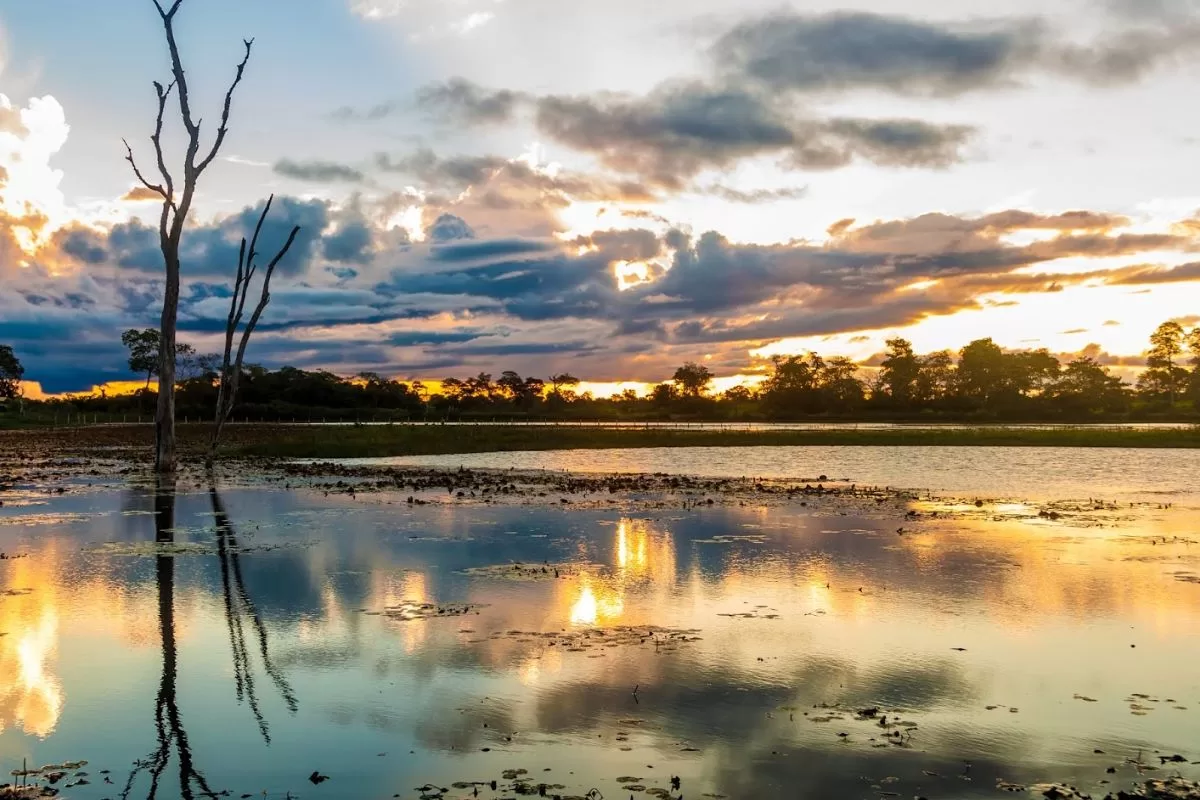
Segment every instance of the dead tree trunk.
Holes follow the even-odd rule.
[[[173,81],[165,87],[159,81],[154,83],[158,101],[155,130],[151,140],[154,146],[161,183],[151,182],[138,167],[131,147],[126,143],[127,158],[139,183],[162,197],[163,204],[159,222],[160,246],[164,260],[165,280],[160,329],[158,400],[156,416],[156,473],[173,474],[176,468],[175,395],[176,359],[176,333],[180,288],[180,245],[199,179],[217,156],[227,133],[232,100],[250,57],[253,40],[244,40],[245,53],[226,95],[214,142],[206,153],[201,153],[201,120],[193,117],[187,81],[175,35],[175,18],[184,0],[165,0],[170,6],[164,8],[164,0],[152,0],[162,22],[171,60]],[[177,93],[181,120],[187,133],[187,142],[182,171],[182,185],[178,192],[172,174],[168,169],[161,140],[166,106],[173,91]]]
[[[268,264],[265,271],[259,300],[241,334],[235,358],[233,354],[233,342],[242,319],[251,283],[257,268],[256,260],[258,239],[273,202],[273,194],[268,200],[259,219],[247,250],[246,238],[242,239],[226,331],[212,438],[206,460],[206,466],[211,469],[214,463],[223,427],[233,410],[245,354],[251,336],[270,300],[270,283],[277,266],[290,249],[300,230],[300,226],[295,226],[284,244]]]

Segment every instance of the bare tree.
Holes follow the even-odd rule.
[[[156,471],[160,474],[173,474],[176,468],[175,381],[176,330],[180,288],[180,244],[199,179],[217,156],[226,137],[232,101],[251,54],[253,40],[244,40],[245,53],[226,95],[214,142],[206,152],[201,152],[201,120],[193,115],[187,81],[175,35],[175,18],[185,0],[165,0],[170,6],[164,7],[164,0],[152,0],[162,22],[172,64],[172,81],[165,87],[158,81],[154,82],[158,103],[155,127],[151,140],[154,146],[161,182],[150,181],[136,163],[133,150],[126,140],[127,159],[140,183],[163,198],[159,224],[160,246],[164,258],[165,284],[160,329],[157,412],[156,417]],[[180,116],[188,137],[182,170],[182,187],[178,188],[167,166],[162,141],[165,111],[173,91],[177,95]]]
[[[245,354],[251,336],[270,300],[270,283],[276,267],[290,249],[300,230],[300,226],[294,226],[287,240],[268,264],[264,273],[259,301],[241,334],[235,358],[231,361],[234,339],[242,319],[251,283],[257,269],[256,259],[258,239],[273,202],[273,194],[268,200],[260,216],[248,249],[246,238],[242,238],[233,293],[227,323],[213,433],[206,461],[209,468],[213,466],[222,430],[234,407]]]

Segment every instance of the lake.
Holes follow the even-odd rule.
[[[713,504],[527,496],[495,503],[428,491],[340,493],[242,478],[167,487],[98,475],[0,491],[0,768],[71,763],[55,786],[69,798],[252,796],[274,798],[498,798],[514,796],[744,798],[996,797],[1001,789],[1063,781],[1097,795],[1170,774],[1200,776],[1200,631],[1200,523],[1193,451],[1003,450],[892,448],[753,448],[729,451],[603,451],[425,458],[421,463],[826,478],[936,489],[954,498],[740,500]]]

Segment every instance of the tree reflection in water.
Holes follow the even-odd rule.
[[[177,692],[178,658],[175,618],[175,556],[161,554],[155,558],[162,671],[155,709],[155,723],[158,746],[148,757],[135,762],[121,795],[123,800],[131,797],[140,776],[149,774],[150,784],[146,800],[155,800],[173,751],[177,754],[179,794],[185,800],[201,797],[218,797],[194,762],[190,743],[179,710]],[[213,483],[209,492],[215,523],[226,620],[234,668],[237,699],[248,702],[265,742],[270,743],[269,727],[259,707],[249,649],[246,642],[246,617],[253,630],[265,671],[277,688],[290,712],[295,713],[298,707],[294,691],[271,660],[267,631],[260,614],[247,589],[242,572],[237,537],[216,487]],[[175,543],[176,487],[172,478],[160,478],[155,482],[154,513],[156,543]]]

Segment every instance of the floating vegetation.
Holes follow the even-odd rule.
[[[719,535],[704,539],[694,539],[692,543],[701,544],[729,544],[740,543],[763,544],[767,543],[768,539],[765,535],[757,534],[743,534],[741,535]]]
[[[303,542],[254,545],[236,545],[228,544],[222,547],[216,542],[162,542],[143,541],[139,542],[106,542],[88,548],[85,552],[96,555],[118,557],[166,557],[218,555],[223,552],[229,554],[239,554],[268,552],[282,549],[313,546],[314,542]]]
[[[462,570],[459,573],[472,577],[523,582],[551,580],[575,576],[584,573],[595,573],[605,569],[602,565],[583,562],[552,564],[545,562],[538,564],[527,564],[515,562],[507,564],[475,567]]]
[[[44,525],[61,525],[78,523],[90,521],[94,516],[76,513],[53,513],[49,514],[31,514],[0,517],[0,526],[17,526],[28,527]]]
[[[23,596],[31,594],[32,590],[27,588],[21,589],[10,589],[0,590],[0,597],[14,597]]]
[[[634,646],[649,646],[661,653],[675,652],[680,646],[701,640],[700,631],[693,629],[674,629],[655,626],[621,626],[612,628],[549,632],[529,632],[513,630],[492,634],[491,639],[507,639],[549,647],[558,647],[569,652],[581,652],[598,648],[612,648]]]
[[[744,612],[738,612],[718,613],[717,616],[744,619],[779,619],[780,616],[776,609],[770,608],[766,606],[756,606],[752,611]]]
[[[405,622],[438,618],[457,617],[479,613],[479,609],[486,608],[486,604],[444,604],[420,603],[413,601],[404,601],[397,605],[386,607],[380,611],[370,611],[364,610],[363,613],[374,616],[383,616],[391,619]]]

